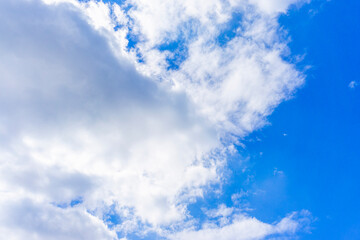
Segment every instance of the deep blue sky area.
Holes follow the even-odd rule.
[[[334,0],[332,1],[313,1],[299,9],[293,9],[286,15],[280,16],[280,24],[287,29],[292,40],[289,44],[292,54],[305,55],[304,60],[298,64],[299,70],[309,65],[310,69],[306,71],[306,84],[295,94],[293,99],[281,104],[269,118],[270,125],[255,132],[246,138],[246,148],[242,153],[251,157],[249,174],[253,179],[248,187],[252,192],[248,201],[253,210],[252,214],[262,220],[271,222],[294,210],[308,209],[316,219],[312,224],[311,234],[301,235],[301,239],[360,239],[360,206],[359,202],[360,192],[360,86],[351,89],[348,84],[353,81],[360,83],[360,1],[354,0],[346,1]],[[240,188],[243,177],[239,174],[239,186],[236,186],[236,175],[231,187]]]

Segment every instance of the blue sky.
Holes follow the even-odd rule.
[[[359,146],[360,122],[360,94],[359,89],[349,87],[350,81],[358,82],[360,70],[358,57],[360,50],[358,43],[360,35],[359,16],[360,3],[356,1],[334,1],[323,3],[315,1],[301,9],[290,12],[288,16],[282,16],[280,21],[288,30],[293,39],[289,45],[294,53],[306,55],[302,64],[308,64],[312,66],[307,73],[307,80],[305,86],[299,90],[294,99],[280,105],[269,118],[271,125],[258,132],[253,133],[249,138],[257,136],[263,140],[260,144],[249,143],[249,154],[255,154],[260,151],[264,153],[261,157],[256,157],[256,162],[260,162],[265,165],[253,167],[260,181],[270,175],[269,170],[275,167],[286,172],[286,186],[281,200],[277,203],[270,203],[269,207],[274,209],[274,213],[281,213],[287,209],[296,208],[310,209],[317,220],[314,224],[312,234],[306,235],[303,239],[356,239],[360,237],[359,228],[360,224],[358,200],[360,194],[358,186],[360,179],[358,175],[360,150]],[[317,12],[314,16],[307,15],[310,8]],[[257,214],[262,215],[260,208]],[[284,138],[283,133],[287,134]]]
[[[356,1],[315,1],[280,17],[280,22],[289,32],[292,39],[289,45],[293,53],[306,56],[299,66],[310,65],[305,85],[297,92],[295,98],[281,104],[269,118],[270,125],[248,136],[245,153],[249,155],[254,162],[251,168],[255,176],[254,185],[260,185],[267,181],[271,184],[280,184],[282,189],[274,194],[270,192],[260,197],[254,197],[250,201],[255,209],[254,216],[270,221],[290,210],[302,208],[310,210],[316,219],[312,226],[311,234],[302,235],[301,239],[356,239],[360,237],[360,224],[358,200],[360,193],[358,186],[360,179],[358,175],[360,150],[359,146],[360,122],[360,94],[359,89],[349,87],[350,81],[358,82],[360,70],[358,57],[360,50],[358,44],[360,36],[359,15],[360,3]],[[280,180],[272,173],[275,168],[284,172],[286,179]],[[250,140],[260,138],[260,142]],[[311,10],[315,15],[309,14]]]
[[[360,239],[359,175],[360,95],[359,41],[360,35],[359,1],[315,0],[188,1],[142,0],[113,1],[35,0],[34,1],[0,2],[0,63],[0,144],[0,232],[15,239],[196,239],[201,240],[264,239]]]

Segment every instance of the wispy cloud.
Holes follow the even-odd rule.
[[[350,86],[348,87],[353,89],[359,84],[357,82],[353,81],[351,81],[348,86]]]

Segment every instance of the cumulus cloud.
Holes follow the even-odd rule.
[[[1,122],[4,130],[2,155],[13,160],[4,161],[3,169],[5,176],[10,175],[8,182],[20,183],[12,176],[21,170],[27,175],[32,173],[32,188],[41,188],[64,187],[67,194],[59,194],[60,198],[49,199],[53,201],[65,201],[67,196],[78,197],[70,192],[81,194],[74,183],[50,175],[55,167],[64,172],[85,180],[79,182],[86,189],[90,178],[97,178],[103,183],[98,190],[103,192],[92,191],[89,195],[100,194],[93,200],[97,202],[99,196],[112,195],[119,200],[136,205],[136,210],[147,222],[160,223],[182,218],[183,206],[178,206],[175,197],[183,187],[196,188],[216,178],[214,164],[207,160],[205,168],[202,156],[216,146],[216,135],[208,126],[206,121],[196,115],[183,94],[170,94],[136,72],[125,59],[115,59],[107,46],[105,39],[101,37],[80,18],[77,11],[69,6],[46,7],[38,3],[11,3],[3,9],[8,9],[9,18],[16,21],[17,32],[13,29],[3,29],[3,33],[10,33],[6,43],[2,42],[2,62],[1,71],[4,77],[0,88],[8,90],[1,93],[3,118]],[[38,15],[40,22],[27,20],[34,14]],[[43,179],[49,181],[56,186],[44,186]],[[23,15],[18,15],[17,8],[24,9]],[[37,167],[35,172],[30,171],[32,165]],[[104,200],[111,202],[112,196]],[[90,196],[84,200],[91,202]],[[47,42],[40,38],[46,36]],[[39,34],[32,34],[34,29]],[[36,23],[36,29],[31,26]],[[30,190],[27,185],[24,189]]]
[[[284,61],[283,57],[288,54],[286,42],[278,25],[276,11],[271,14],[262,13],[261,8],[266,4],[259,0],[254,4],[250,4],[246,1],[152,1],[132,0],[132,6],[126,15],[131,27],[126,30],[129,35],[138,40],[136,45],[130,49],[141,59],[138,67],[143,73],[169,83],[177,90],[185,91],[198,107],[200,112],[208,118],[216,126],[218,131],[243,135],[265,124],[264,117],[271,113],[272,109],[291,94],[296,88],[303,83],[303,76],[290,64]],[[294,1],[265,1],[277,9],[276,5],[286,6],[283,11]]]
[[[1,204],[0,217],[0,229],[2,236],[7,236],[7,239],[30,239],[28,240],[37,239],[95,239],[116,239],[116,233],[108,229],[106,225],[102,221],[88,213],[82,209],[72,208],[63,209],[52,205],[34,201],[29,199],[18,199],[17,196],[5,196],[7,195],[1,197],[0,204]]]
[[[241,233],[249,238],[261,238],[270,234],[295,233],[297,220],[290,218],[275,224],[267,224],[224,207],[215,212],[208,210],[209,217],[221,215],[229,220],[223,226],[207,227],[195,231],[196,220],[187,209],[188,204],[203,196],[214,185],[222,182],[227,156],[233,153],[234,135],[241,137],[266,123],[266,118],[277,104],[290,97],[304,78],[293,65],[283,60],[288,51],[275,15],[284,12],[293,1],[274,1],[274,9],[262,10],[267,5],[259,1],[153,1],[131,0],[121,3],[67,0],[0,1],[0,35],[5,37],[0,38],[0,176],[1,208],[0,229],[13,239],[94,239],[112,239],[132,233],[143,234],[152,231],[163,237],[178,238],[202,236],[206,239],[228,232]]]

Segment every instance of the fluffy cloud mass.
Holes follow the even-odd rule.
[[[243,213],[230,213],[223,225],[216,221],[209,225],[199,226],[196,216],[191,215],[187,207],[223,181],[227,158],[236,151],[233,145],[240,138],[266,124],[266,118],[280,102],[290,97],[303,82],[303,75],[283,58],[289,54],[283,32],[277,22],[277,16],[297,1],[274,0],[268,1],[255,0],[167,1],[126,0],[120,3],[110,2],[63,0],[20,0],[16,1],[0,1],[0,169],[0,231],[13,239],[116,239],[135,235],[145,238],[151,234],[168,239],[258,239],[273,235],[295,235],[308,215],[294,213],[273,224],[264,223]]]

